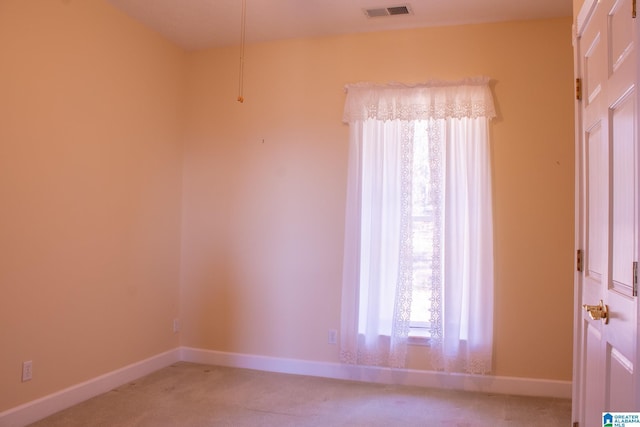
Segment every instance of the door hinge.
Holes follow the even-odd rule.
[[[638,262],[633,262],[633,296],[638,296]]]
[[[582,272],[583,270],[583,251],[579,249],[576,254],[576,269],[578,272]]]
[[[576,100],[581,100],[582,98],[582,85],[581,78],[576,78]]]
[[[632,0],[632,18],[634,18],[635,20],[637,13],[637,7],[636,0]]]

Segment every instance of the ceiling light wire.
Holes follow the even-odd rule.
[[[240,56],[239,78],[238,95],[237,101],[243,104],[244,100],[243,94],[244,72],[244,60],[245,46],[246,24],[246,0],[242,0],[241,30]]]

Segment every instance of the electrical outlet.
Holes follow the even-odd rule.
[[[22,365],[22,382],[24,382],[28,381],[32,379],[32,361],[24,361]]]
[[[173,331],[174,333],[178,333],[180,330],[180,324],[178,319],[174,319],[173,322]]]
[[[333,329],[332,329],[328,331],[328,344],[333,344],[333,345],[337,344],[337,330]]]

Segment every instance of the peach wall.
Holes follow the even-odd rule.
[[[500,117],[492,123],[496,228],[496,375],[567,380],[571,378],[573,229],[573,103],[570,19],[449,27],[254,44],[246,49],[245,104],[237,104],[238,48],[225,48],[186,54],[99,0],[1,0],[0,7],[0,201],[0,411],[62,389],[181,345],[224,351],[332,362],[338,362],[338,347],[327,344],[327,330],[339,328],[348,127],[341,123],[344,83],[360,81],[421,81],[432,78],[452,79],[481,74],[491,76]],[[34,360],[34,380],[20,383],[20,369],[23,360]],[[423,348],[412,349],[410,367],[428,369]],[[180,315],[183,324],[180,339],[171,330],[171,320]]]
[[[0,333],[0,411],[23,403],[176,347],[179,339],[171,329],[172,319],[178,316],[181,170],[181,134],[184,123],[184,53],[100,0],[4,0],[0,1]],[[21,365],[23,360],[33,360],[33,380],[21,384]]]
[[[492,76],[499,116],[492,124],[496,254],[495,375],[570,380],[572,372],[573,215],[573,111],[571,18],[425,29],[274,42],[247,46],[243,105],[237,102],[238,48],[222,48],[188,54],[188,105],[184,163],[181,314],[183,323],[181,345],[224,351],[332,362],[338,362],[338,347],[327,344],[327,330],[339,328],[341,273],[345,198],[348,127],[340,122],[346,82],[424,81],[432,78],[453,79],[477,75]],[[429,368],[424,347],[411,349],[410,366],[419,369]]]

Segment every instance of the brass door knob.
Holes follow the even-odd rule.
[[[607,325],[609,321],[609,317],[608,306],[603,303],[601,299],[599,305],[590,305],[584,304],[583,307],[589,314],[590,318],[594,320],[602,320]]]

